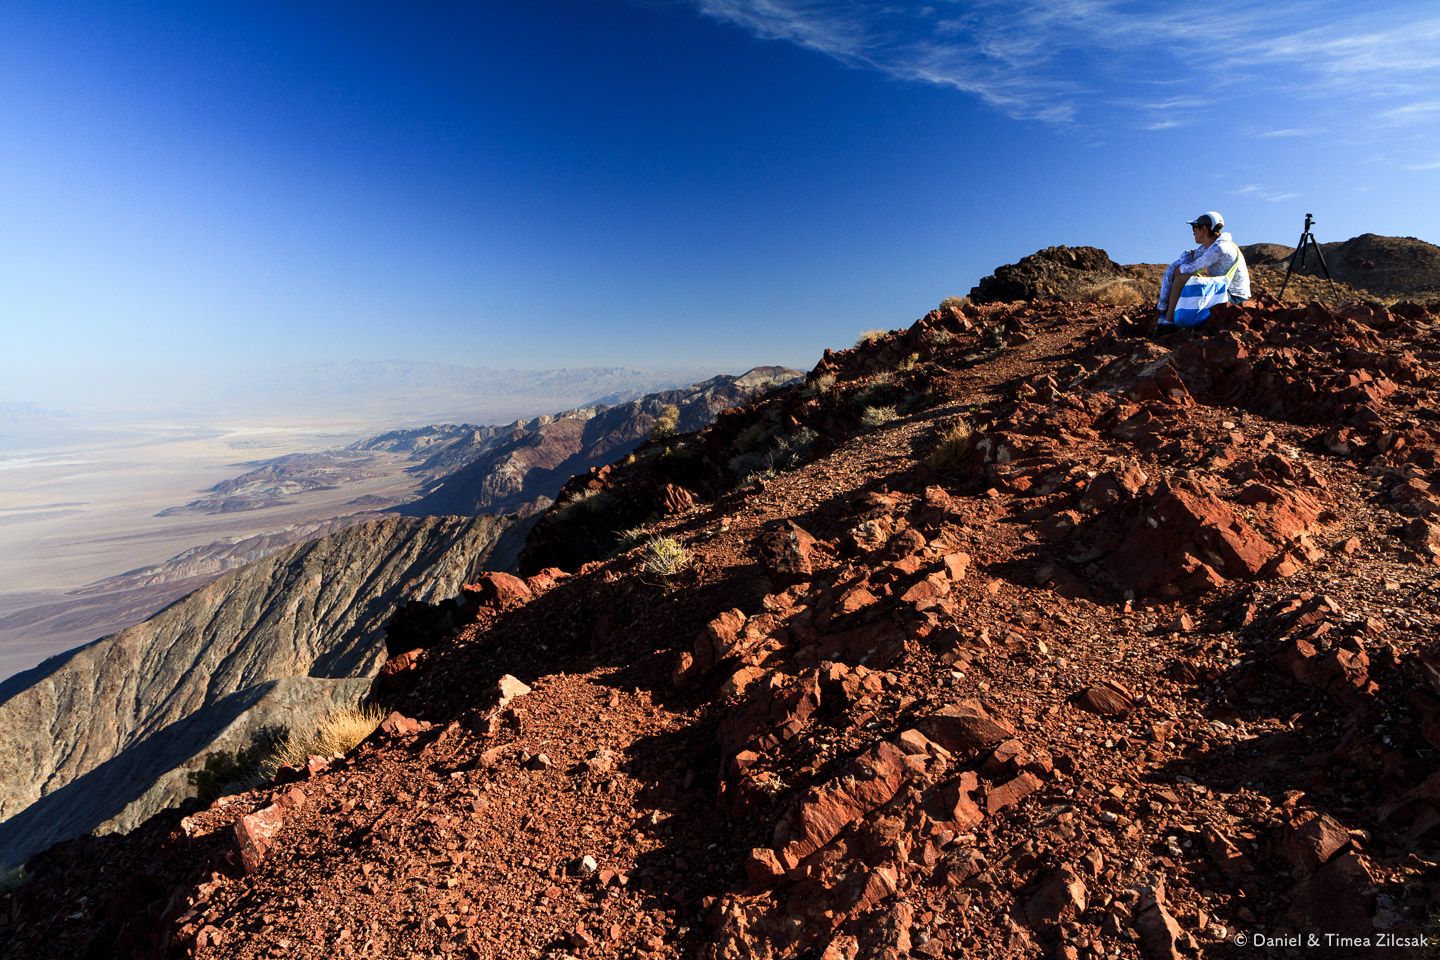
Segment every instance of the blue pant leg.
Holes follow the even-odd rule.
[[[1161,283],[1157,305],[1157,309],[1163,311],[1168,308],[1168,301],[1170,289],[1174,277],[1178,269],[1180,261],[1177,260],[1169,265],[1164,274]]]

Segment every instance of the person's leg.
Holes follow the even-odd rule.
[[[1175,272],[1178,268],[1179,261],[1175,261],[1168,266],[1162,278],[1158,297],[1155,308],[1163,313],[1166,309],[1169,301],[1169,293]]]
[[[1170,293],[1174,277],[1179,266],[1178,260],[1169,265],[1163,275],[1157,300],[1154,309],[1155,313],[1146,320],[1145,336],[1149,337],[1153,335],[1160,319],[1168,314],[1167,307],[1170,301]]]
[[[1178,272],[1171,280],[1168,301],[1164,308],[1166,321],[1173,323],[1175,311],[1182,291],[1185,285],[1194,274]]]

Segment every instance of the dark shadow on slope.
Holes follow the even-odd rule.
[[[121,813],[128,805],[142,796],[157,779],[206,749],[220,732],[251,708],[279,683],[273,680],[230,695],[142,740],[94,769],[41,798],[0,825],[0,863],[17,864],[54,843],[88,833],[96,827]]]

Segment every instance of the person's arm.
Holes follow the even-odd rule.
[[[1220,241],[1218,239],[1202,250],[1197,251],[1187,266],[1191,274],[1216,275],[1225,271],[1229,266]]]

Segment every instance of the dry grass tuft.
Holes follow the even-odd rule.
[[[858,335],[855,343],[856,347],[861,347],[867,344],[881,339],[888,335],[889,331],[881,329],[874,329],[864,331]]]
[[[863,425],[870,427],[878,427],[897,419],[899,415],[895,406],[867,406],[862,413],[860,419]]]
[[[968,296],[951,296],[943,299],[939,304],[940,309],[950,308],[959,309],[970,304],[971,302]]]
[[[643,554],[643,567],[646,572],[661,576],[673,576],[685,568],[690,560],[689,554],[679,542],[670,537],[655,537],[646,542]]]
[[[961,469],[975,442],[975,429],[967,420],[961,419],[953,423],[939,434],[937,445],[928,460],[929,466],[940,473],[954,474]]]
[[[265,778],[269,779],[279,767],[286,765],[303,766],[309,756],[330,757],[347,753],[372,733],[387,716],[386,711],[377,705],[371,704],[359,707],[338,708],[327,713],[312,730],[289,733],[277,743],[261,765]]]
[[[808,399],[813,399],[821,397],[829,393],[834,389],[836,382],[835,374],[825,373],[812,378],[804,389],[803,395]]]
[[[1138,306],[1146,301],[1134,284],[1134,280],[1118,279],[1094,285],[1081,291],[1079,299],[1084,302],[1109,304],[1119,306]]]

